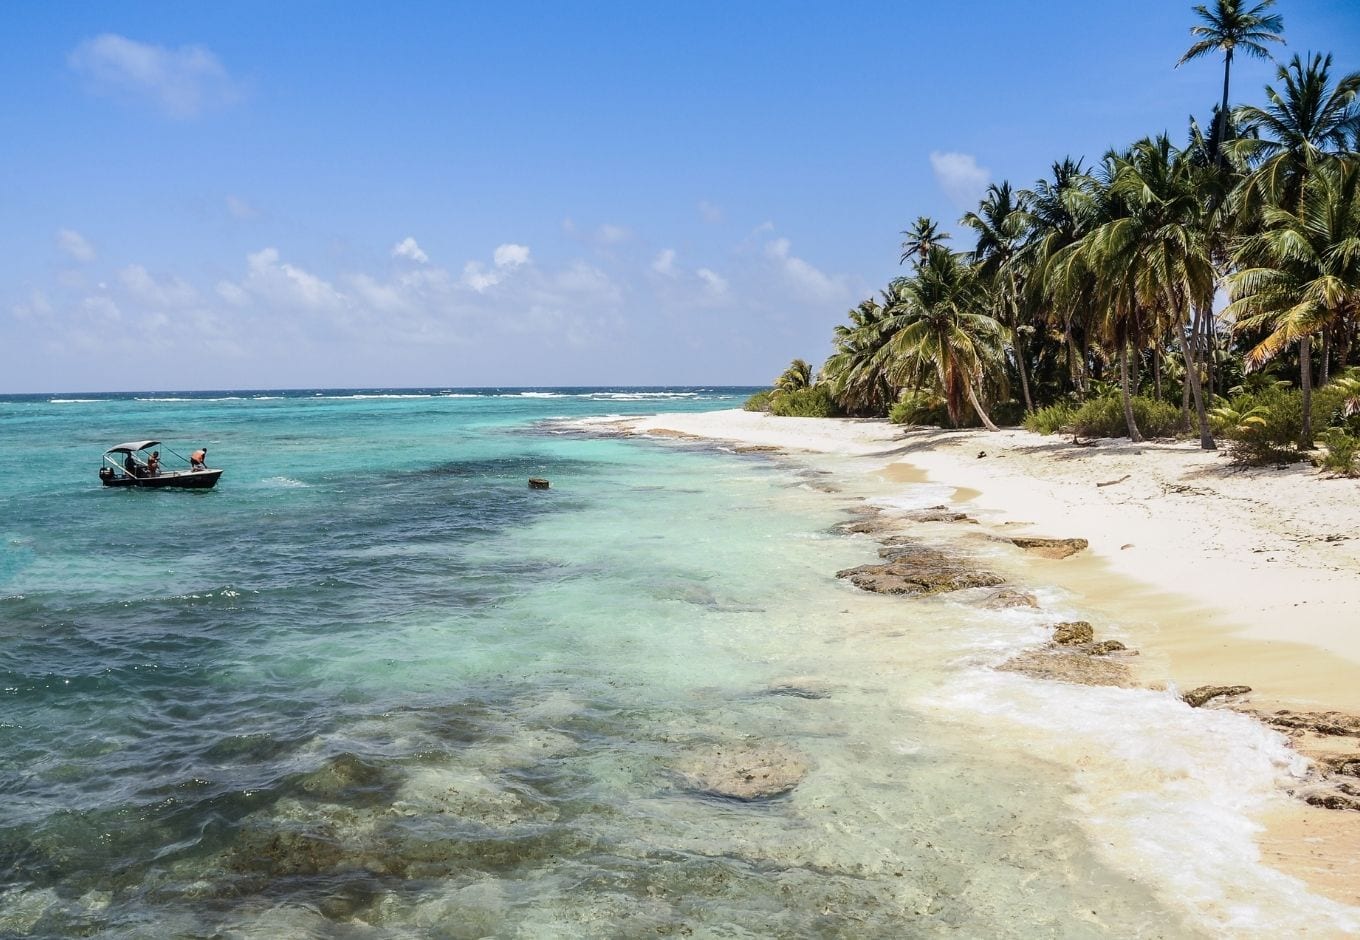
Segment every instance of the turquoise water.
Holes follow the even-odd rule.
[[[1194,905],[1101,847],[1058,750],[1027,746],[1052,730],[1001,729],[1004,699],[959,680],[987,644],[1028,642],[1038,623],[940,601],[915,607],[848,589],[833,571],[871,558],[873,545],[829,532],[859,495],[829,485],[837,470],[686,444],[646,442],[567,431],[553,419],[736,407],[749,389],[309,393],[8,397],[0,409],[0,936],[626,937],[1194,936]],[[104,447],[146,436],[182,454],[204,444],[225,475],[210,493],[101,489],[95,474]],[[773,746],[810,768],[793,792],[748,804],[695,792],[691,768],[713,750]],[[963,719],[929,702],[963,695],[984,694]],[[528,490],[527,476],[550,477],[550,491]]]

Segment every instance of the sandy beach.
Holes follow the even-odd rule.
[[[979,521],[982,533],[1088,539],[1089,549],[1071,558],[1027,561],[1029,578],[1069,590],[1137,645],[1140,681],[1184,691],[1201,686],[1250,685],[1251,693],[1232,699],[1232,707],[1263,715],[1280,711],[1360,715],[1360,481],[1326,478],[1305,462],[1281,469],[1240,470],[1221,453],[1201,451],[1195,442],[1103,440],[1079,447],[1069,438],[1008,429],[999,432],[904,429],[883,421],[785,418],[739,411],[632,418],[617,429],[658,437],[691,436],[746,446],[847,457],[888,496],[904,484],[927,482],[956,486],[952,505]],[[1318,891],[1345,903],[1360,905],[1360,815],[1296,802],[1264,819],[1260,843],[1264,860],[1307,881]],[[1360,757],[1360,738],[1295,731],[1293,745],[1319,765],[1330,759]]]

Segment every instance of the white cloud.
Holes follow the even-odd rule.
[[[228,211],[232,217],[242,221],[247,221],[257,218],[260,213],[256,208],[244,200],[234,195],[228,195],[225,200]]]
[[[720,207],[706,200],[701,200],[698,204],[698,210],[701,217],[705,222],[712,224],[720,223],[724,217],[724,213]]]
[[[427,263],[429,259],[427,254],[422,250],[414,238],[409,236],[392,248],[391,253],[393,257],[406,258],[421,264]]]
[[[500,268],[513,268],[528,262],[530,257],[530,249],[526,246],[510,243],[499,245],[493,254],[494,264]]]
[[[216,286],[216,291],[219,297],[233,306],[244,307],[249,303],[250,296],[241,286],[229,281],[221,281]]]
[[[328,282],[292,264],[280,262],[279,252],[271,247],[247,256],[248,274],[242,288],[268,305],[314,309],[334,309],[343,304],[345,298]]]
[[[182,280],[172,277],[160,283],[142,266],[134,264],[123,269],[118,276],[124,288],[131,297],[143,306],[158,308],[176,308],[191,305],[197,301],[197,293],[194,288]]]
[[[58,247],[69,256],[77,261],[86,262],[93,260],[96,254],[93,247],[86,238],[76,231],[68,229],[61,229],[57,234]]]
[[[675,266],[677,254],[674,249],[664,249],[657,254],[650,267],[653,272],[668,277],[675,277],[677,273]]]
[[[764,255],[776,264],[790,286],[802,295],[819,302],[831,302],[843,299],[847,289],[840,280],[829,276],[801,258],[791,255],[791,243],[786,237],[767,242]]]
[[[729,286],[728,281],[708,268],[698,268],[695,273],[704,283],[708,292],[715,297],[721,297],[727,294]]]
[[[230,102],[238,96],[235,85],[215,54],[201,46],[191,45],[173,49],[140,42],[116,34],[106,33],[81,43],[68,56],[68,66],[88,79],[91,90],[99,94],[148,99],[170,117],[181,119],[193,117],[209,107]]]
[[[949,198],[960,208],[975,208],[985,191],[991,177],[990,170],[978,166],[974,156],[962,153],[931,151],[930,160],[937,183]]]

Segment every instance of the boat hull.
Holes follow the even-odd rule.
[[[150,477],[129,477],[121,475],[103,479],[103,485],[109,487],[145,488],[208,489],[213,488],[224,471],[219,469],[195,471],[180,471],[165,473]]]

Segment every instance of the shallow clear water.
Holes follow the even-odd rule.
[[[1043,636],[1038,615],[864,595],[832,577],[837,569],[870,560],[874,543],[828,532],[860,494],[824,485],[849,473],[834,461],[802,465],[708,448],[565,434],[544,419],[736,406],[745,390],[436,393],[258,393],[0,398],[0,935],[611,937],[1186,936],[1224,930],[1270,933],[1294,920],[1307,894],[1250,866],[1248,812],[1281,769],[1277,745],[1234,716],[1187,717],[1168,695],[1057,687],[987,670],[998,655]],[[204,443],[226,475],[211,493],[105,491],[94,476],[104,446],[152,435],[182,453]],[[794,791],[749,804],[695,793],[687,773],[703,754],[770,745],[810,768]],[[1231,742],[1208,770],[1188,758],[1204,737]],[[938,503],[934,489],[908,487],[904,498]],[[526,477],[549,476],[552,490],[528,490]]]

